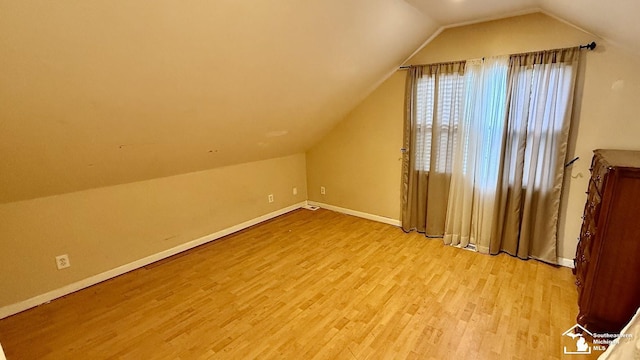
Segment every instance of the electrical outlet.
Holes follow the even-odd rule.
[[[269,194],[268,197],[268,201],[269,203],[273,203],[274,201],[274,196],[273,194]]]
[[[62,254],[64,255],[56,256],[56,265],[58,270],[59,270],[70,267],[70,263],[69,258],[67,254]]]
[[[298,194],[297,187],[293,187],[293,191],[292,189],[293,195],[297,195]]]
[[[322,186],[321,185],[320,190],[321,195],[325,195],[326,194],[326,190],[324,186]]]

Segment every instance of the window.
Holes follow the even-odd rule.
[[[457,73],[437,73],[430,75],[426,75],[419,79],[417,86],[417,124],[416,169],[424,171],[434,171],[440,173],[450,173],[453,150],[456,146],[464,99],[464,76]]]
[[[555,262],[554,240],[562,176],[570,120],[575,72],[579,57],[578,47],[556,50],[492,57],[476,61],[442,63],[412,67],[408,75],[407,104],[405,122],[405,144],[410,146],[410,152],[403,163],[403,229],[408,230],[415,228],[432,236],[444,235],[445,243],[464,246],[475,242],[482,251],[506,251],[523,258],[531,256]],[[533,249],[530,244],[540,242],[539,249]]]
[[[518,147],[525,147],[523,174],[509,174],[509,185],[516,185],[516,178],[521,178],[521,185],[524,190],[531,185],[537,188],[539,184],[529,184],[529,181],[542,181],[549,165],[536,159],[543,158],[556,159],[559,149],[556,143],[563,130],[564,118],[563,114],[567,112],[566,104],[570,103],[573,70],[570,64],[555,63],[553,64],[536,64],[522,67],[514,74],[518,92],[512,98],[508,132],[508,145],[514,153]]]

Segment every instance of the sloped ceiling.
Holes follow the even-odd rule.
[[[539,7],[636,50],[640,50],[638,22],[630,18],[640,7],[631,1],[615,0],[604,5],[595,0],[574,1],[570,0],[362,0],[182,1],[100,0],[94,1],[0,0],[0,202],[14,201],[177,174],[302,152],[314,144],[377,84],[440,27]]]

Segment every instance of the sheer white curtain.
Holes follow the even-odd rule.
[[[507,80],[509,57],[505,56],[467,62],[465,77],[465,94],[462,119],[455,143],[462,145],[455,148],[453,155],[453,166],[448,201],[444,240],[445,244],[464,247],[474,243],[478,250],[485,253],[489,251],[489,245],[496,214],[496,191],[498,184],[506,115]]]

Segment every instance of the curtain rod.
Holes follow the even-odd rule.
[[[584,49],[593,50],[595,49],[597,45],[595,41],[592,41],[591,43],[579,46],[579,49]],[[399,70],[405,70],[411,68],[412,65],[403,65],[399,67]],[[416,66],[417,65],[413,65],[414,66]]]

